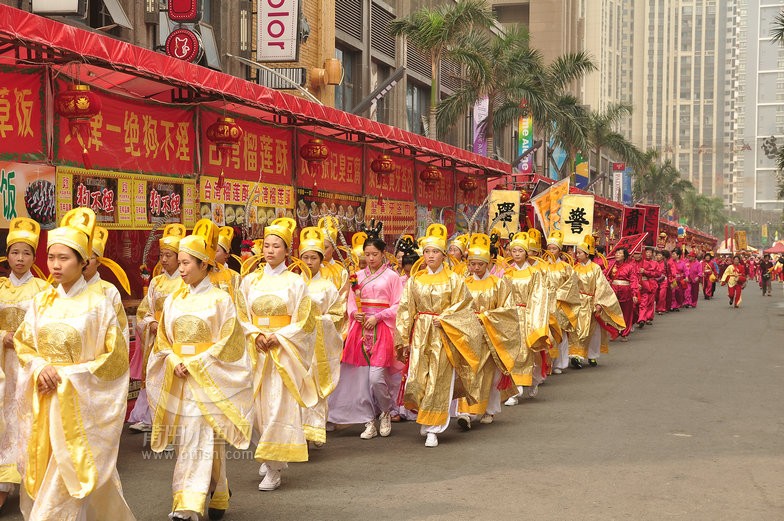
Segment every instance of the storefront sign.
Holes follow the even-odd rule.
[[[370,197],[376,197],[382,194],[384,199],[389,198],[404,201],[413,201],[414,197],[414,160],[410,158],[394,154],[389,154],[393,159],[395,166],[395,173],[379,176],[372,172],[371,168],[366,168],[366,172],[365,193]],[[376,149],[368,148],[368,153],[367,157],[368,165],[379,156],[382,152]]]
[[[258,16],[257,32],[258,36],[257,48],[257,62],[289,62],[298,61],[299,45],[299,0],[258,0],[257,8]]]
[[[204,49],[200,35],[189,28],[181,27],[172,31],[166,39],[165,44],[166,54],[181,60],[193,63],[198,62],[204,54]]]
[[[277,217],[292,216],[295,201],[294,190],[292,186],[277,185],[232,179],[225,179],[222,187],[218,189],[217,184],[218,178],[207,176],[201,176],[199,189],[200,197],[200,218],[206,218],[211,219],[220,226],[242,226],[248,224],[265,224]],[[281,210],[280,215],[275,211],[276,207]]]
[[[612,163],[612,199],[617,202],[622,202],[623,186],[623,181],[624,171],[626,167],[625,163]]]
[[[383,222],[383,234],[388,242],[390,238],[405,234],[411,234],[416,228],[416,207],[414,201],[399,201],[384,199],[381,205],[376,198],[367,198],[365,217],[368,222],[372,219]]]
[[[46,90],[43,86],[44,69],[36,67],[29,68],[14,66],[13,69],[0,66],[0,141],[2,145],[0,160],[17,161],[40,161],[47,158],[47,143],[45,127],[46,119],[43,115],[44,98]]]
[[[97,169],[101,168],[131,172],[162,173],[169,175],[192,175],[196,168],[195,108],[172,107],[161,103],[146,103],[119,97],[94,89],[94,93],[100,97],[102,106],[101,112],[90,120],[90,131],[86,146],[93,166]],[[69,124],[65,118],[55,118],[54,133],[54,161],[71,165],[82,164],[82,143],[77,143],[68,130]],[[56,80],[56,92],[67,87],[64,81]]]
[[[243,135],[238,145],[234,146],[231,154],[222,160],[215,144],[206,138],[206,130],[223,114],[203,109],[200,113],[202,164],[202,173],[218,178],[222,169],[227,178],[257,182],[261,176],[263,183],[291,185],[292,180],[292,152],[293,134],[292,130],[261,124],[252,120],[232,115],[243,130]]]
[[[421,205],[446,208],[455,206],[455,192],[454,175],[453,171],[447,168],[439,168],[442,175],[442,180],[431,187],[425,185],[421,180],[419,176],[422,171],[427,167],[427,163],[415,162],[415,172],[417,189],[416,196],[417,203]]]
[[[487,196],[488,192],[486,179],[482,177],[474,175],[469,175],[462,172],[456,172],[456,183],[458,187],[457,194],[457,202],[460,203],[477,206],[483,203]],[[470,192],[466,192],[460,189],[460,182],[466,177],[472,177],[477,182],[477,188]]]
[[[11,220],[17,217],[28,217],[38,222],[43,229],[50,229],[56,226],[55,215],[55,168],[44,165],[0,161],[0,200],[2,200],[2,215],[0,215],[0,227],[8,228]]]
[[[321,165],[322,175],[317,178],[310,171],[306,161],[297,155],[298,166],[297,175],[297,184],[302,187],[311,188],[316,184],[319,191],[350,193],[358,195],[363,194],[362,183],[362,159],[363,154],[362,147],[324,139],[324,141],[329,151],[329,157]],[[298,141],[300,146],[312,137],[301,132],[298,136]]]
[[[560,228],[563,233],[565,245],[576,245],[582,242],[585,235],[589,235],[593,233],[594,213],[594,195],[567,195],[563,197],[561,209],[561,215],[563,219],[563,226]]]
[[[325,192],[320,189],[315,197],[310,189],[298,188],[297,193],[296,220],[300,229],[309,226],[317,226],[320,218],[326,216],[334,216],[340,224],[340,231],[349,234],[358,231],[365,220],[365,198],[357,195],[348,195],[331,192]]]
[[[88,207],[95,211],[98,223],[109,229],[147,229],[158,223],[181,222],[187,227],[192,227],[195,222],[195,182],[190,179],[135,175],[117,172],[81,169],[68,167],[56,167],[57,221],[69,210],[75,207]]]

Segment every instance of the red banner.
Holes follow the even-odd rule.
[[[44,69],[39,67],[28,68],[15,66],[11,69],[0,66],[0,142],[3,146],[0,150],[0,160],[15,161],[38,161],[46,159],[46,137],[44,110]]]
[[[481,204],[487,196],[487,182],[485,178],[466,174],[462,172],[456,172],[458,190],[457,191],[457,202],[460,203],[477,206]],[[467,192],[459,188],[460,186],[460,182],[467,177],[471,177],[476,181],[477,187],[475,190]]]
[[[431,205],[434,207],[455,207],[455,195],[454,174],[452,170],[446,167],[440,168],[442,176],[442,180],[430,188],[424,184],[419,177],[420,173],[427,167],[427,164],[417,161],[415,164],[415,172],[417,188],[417,204],[426,206]]]
[[[194,108],[175,107],[159,103],[144,103],[137,99],[131,100],[111,95],[101,91],[92,90],[101,100],[101,112],[90,120],[90,132],[84,144],[70,134],[68,119],[55,116],[54,154],[55,162],[76,165],[83,165],[82,146],[85,145],[94,169],[118,170],[131,172],[158,173],[182,175],[194,174],[196,167],[196,113]],[[56,92],[67,88],[65,81],[59,80],[54,83]]]
[[[659,231],[659,217],[660,207],[657,205],[648,205],[638,204],[637,206],[645,210],[645,218],[644,231],[648,234],[645,240],[645,246],[655,246]]]
[[[615,252],[622,248],[626,248],[630,254],[639,249],[644,241],[646,234],[644,233],[629,236],[625,236],[620,239],[606,256],[609,261],[609,267],[612,267],[614,263],[614,258]]]
[[[258,181],[260,175],[263,183],[290,185],[292,180],[292,144],[293,134],[292,130],[261,124],[249,119],[242,118],[232,115],[243,131],[243,135],[238,144],[234,146],[231,154],[221,159],[216,146],[206,136],[206,130],[223,114],[203,109],[200,114],[200,125],[201,137],[200,142],[202,157],[202,173],[218,178],[222,169],[227,178],[251,181]]]
[[[646,216],[645,209],[637,207],[624,207],[621,231],[621,237],[623,237],[640,234],[644,232]]]
[[[384,199],[389,198],[404,201],[414,201],[414,177],[415,173],[414,160],[411,158],[395,154],[387,153],[393,160],[395,164],[395,172],[391,174],[381,176],[380,181],[378,176],[371,171],[370,164],[383,152],[376,149],[368,148],[368,162],[365,191],[367,196],[374,196],[383,195]]]
[[[363,151],[361,145],[354,145],[323,139],[329,151],[328,159],[321,163],[322,174],[317,180],[309,170],[307,162],[302,159],[297,151],[297,186],[311,189],[316,184],[319,191],[324,190],[328,192],[348,193],[362,195],[362,159]],[[302,146],[313,137],[305,133],[298,133],[298,146]]]

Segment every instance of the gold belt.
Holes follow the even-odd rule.
[[[200,354],[206,351],[215,344],[211,342],[204,342],[200,343],[176,343],[172,344],[172,351],[179,356],[192,356]]]
[[[615,279],[617,280],[613,280],[611,284],[613,285],[624,286],[628,286],[630,285],[630,281]]]
[[[162,311],[156,311],[154,314],[154,318],[156,322],[160,322],[161,317],[162,315]]]
[[[286,326],[291,323],[291,317],[288,315],[272,315],[270,316],[254,316],[253,321],[254,325],[258,327],[271,328],[281,328]]]

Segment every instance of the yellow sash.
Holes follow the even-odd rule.
[[[206,351],[215,344],[211,342],[204,342],[200,343],[172,343],[172,349],[175,354],[181,357],[194,356],[202,353]]]
[[[253,322],[255,326],[262,328],[276,329],[284,327],[291,323],[291,316],[287,315],[274,315],[270,316],[253,316]]]

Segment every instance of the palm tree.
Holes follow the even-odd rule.
[[[624,118],[630,116],[633,110],[631,105],[624,103],[612,103],[603,111],[591,111],[588,116],[587,139],[593,150],[598,162],[597,169],[597,175],[601,178],[601,153],[603,149],[609,149],[625,161],[633,166],[640,162],[641,153],[638,148],[622,135],[614,129],[615,125]]]
[[[433,8],[423,7],[404,18],[393,20],[390,24],[390,33],[394,36],[402,36],[419,51],[430,56],[432,80],[428,127],[428,137],[437,139],[436,120],[436,111],[440,98],[441,74],[441,63],[445,52],[475,26],[489,27],[494,20],[488,3],[482,0],[460,0],[456,3],[445,2]]]
[[[771,25],[772,27],[771,32],[772,42],[784,42],[784,12],[780,12],[773,21]]]
[[[684,210],[687,194],[694,191],[694,187],[691,182],[682,178],[680,173],[669,158],[662,164],[651,163],[647,170],[637,174],[633,189],[636,199],[660,206],[660,215],[663,215],[673,207],[679,213]]]
[[[777,196],[778,199],[784,199],[784,146],[779,151],[776,159],[777,175],[777,183],[778,187]]]

